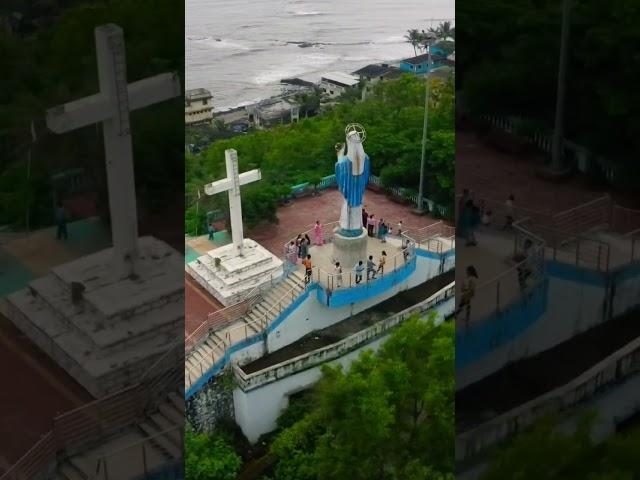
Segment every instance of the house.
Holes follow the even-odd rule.
[[[185,125],[192,125],[211,123],[213,118],[213,96],[208,90],[201,88],[196,89],[187,90],[185,94]]]
[[[331,98],[335,98],[340,96],[351,89],[355,88],[359,83],[359,79],[351,75],[340,72],[331,72],[333,73],[328,73],[322,76],[320,84],[320,90]]]
[[[352,75],[356,76],[362,81],[366,81],[372,83],[376,83],[380,81],[391,79],[401,75],[400,70],[396,67],[384,64],[370,64],[352,73]]]
[[[280,83],[281,83],[283,89],[283,93],[287,94],[290,93],[302,93],[309,92],[313,91],[316,87],[315,83],[303,80],[299,78],[287,78],[285,79],[281,79]]]
[[[277,124],[294,123],[299,121],[300,115],[300,106],[292,96],[286,97],[275,97],[264,100],[254,105],[246,107],[250,119],[257,128],[267,128]]]
[[[427,63],[429,54],[423,54],[418,56],[404,59],[400,62],[400,71],[407,72],[418,74],[425,74],[429,69]],[[436,68],[445,64],[446,60],[446,56],[435,54],[432,50],[431,55],[431,69]]]

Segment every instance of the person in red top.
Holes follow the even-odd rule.
[[[305,283],[307,283],[308,284],[311,278],[312,272],[312,268],[311,255],[307,255],[305,259],[302,262],[305,268]]]

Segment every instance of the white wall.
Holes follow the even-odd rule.
[[[270,333],[267,340],[267,348],[270,353],[296,341],[314,330],[321,330],[363,311],[395,295],[400,292],[417,286],[438,275],[441,260],[417,256],[416,269],[408,279],[398,284],[381,295],[366,300],[354,305],[349,305],[338,308],[330,308],[318,301],[315,292],[311,292],[306,300],[281,323],[276,330]]]
[[[288,405],[290,395],[309,388],[321,378],[321,367],[317,366],[288,376],[250,391],[245,392],[238,388],[233,391],[236,421],[249,441],[253,444],[263,434],[274,430],[279,416]],[[361,352],[368,349],[377,350],[389,337],[393,329],[389,334],[381,337],[327,364],[331,365],[340,364],[347,368],[356,359]],[[440,304],[432,310],[437,312],[436,324],[442,322],[445,317],[451,315],[455,307],[455,299],[451,297]]]
[[[605,287],[585,284],[551,277],[549,281],[546,311],[528,330],[517,338],[497,348],[466,367],[456,371],[456,389],[461,389],[497,371],[509,363],[531,356],[548,349],[604,321],[605,317],[604,309],[606,291]]]

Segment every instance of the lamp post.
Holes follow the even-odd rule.
[[[551,169],[552,173],[560,173],[563,169],[563,122],[565,97],[566,75],[568,56],[568,50],[570,23],[571,0],[563,0],[560,53],[555,116],[555,123],[552,142],[552,158]]]
[[[423,127],[422,144],[419,182],[419,186],[417,208],[417,213],[424,213],[423,201],[424,191],[425,162],[426,150],[428,115],[429,91],[430,89],[429,76],[431,65],[431,45],[435,39],[435,34],[429,32],[425,34],[425,44],[427,51],[427,68],[425,85],[425,101]]]

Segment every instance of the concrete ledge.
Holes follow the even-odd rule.
[[[464,461],[478,454],[483,450],[516,433],[531,424],[536,420],[544,416],[565,411],[569,408],[592,397],[604,388],[624,378],[640,372],[640,337],[630,343],[591,368],[567,384],[562,386],[524,404],[456,437],[456,462]]]
[[[246,374],[238,364],[234,365],[234,370],[239,387],[246,392],[260,387],[296,373],[319,365],[340,357],[353,350],[360,348],[375,339],[386,334],[410,316],[417,313],[422,313],[431,309],[437,305],[454,296],[455,292],[455,284],[450,284],[432,296],[420,303],[381,321],[355,334],[351,335],[336,343],[299,356],[252,374]]]

